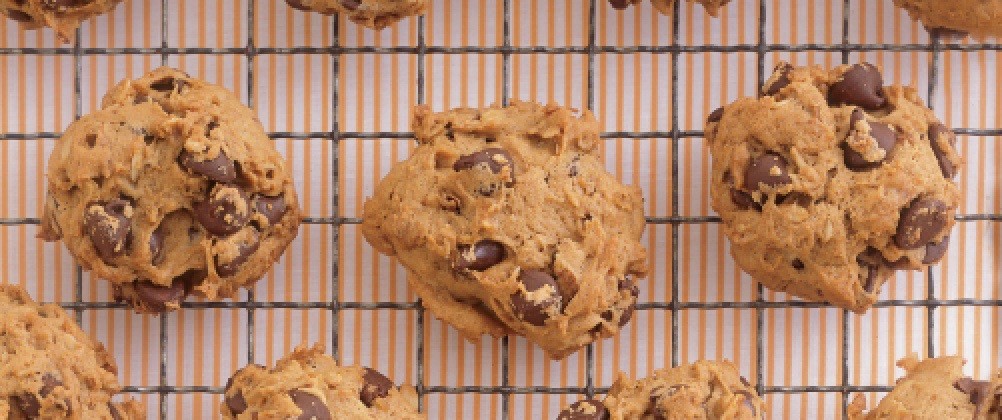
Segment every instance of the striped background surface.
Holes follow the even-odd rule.
[[[151,418],[216,418],[225,379],[249,360],[269,365],[300,343],[322,342],[345,363],[373,366],[398,382],[434,386],[519,386],[586,387],[589,367],[585,351],[555,362],[520,337],[509,340],[507,373],[501,339],[462,340],[454,329],[417,310],[359,308],[374,302],[414,303],[403,268],[369,248],[354,224],[330,225],[323,220],[360,217],[362,203],[393,163],[408,156],[412,141],[363,133],[408,131],[411,106],[421,100],[439,110],[460,106],[485,106],[506,97],[556,102],[579,108],[592,106],[609,135],[603,151],[609,172],[644,189],[649,217],[712,217],[707,191],[710,158],[701,135],[703,117],[717,106],[756,92],[760,53],[768,70],[779,60],[830,66],[842,63],[841,43],[870,45],[847,59],[881,64],[886,82],[913,85],[928,99],[931,63],[938,64],[931,105],[949,127],[998,131],[1002,123],[999,48],[949,47],[933,53],[926,31],[885,0],[765,0],[764,42],[797,47],[759,49],[759,1],[736,0],[715,20],[687,1],[679,10],[678,40],[673,41],[672,18],[655,14],[649,4],[618,13],[599,0],[591,17],[591,2],[578,0],[510,0],[510,67],[505,70],[503,0],[436,0],[424,21],[425,56],[412,53],[422,41],[417,18],[377,33],[345,21],[293,11],[280,0],[127,0],[112,13],[83,24],[78,47],[25,55],[3,48],[59,48],[50,31],[24,32],[5,20],[0,25],[0,95],[0,133],[30,133],[0,142],[0,281],[24,284],[37,299],[48,302],[86,302],[105,307],[80,311],[82,324],[116,355],[122,383],[147,404]],[[38,218],[43,201],[46,158],[56,136],[77,114],[94,110],[110,85],[161,65],[165,63],[231,89],[255,108],[293,169],[305,213],[316,222],[304,224],[296,241],[254,291],[254,301],[355,303],[348,308],[274,309],[189,308],[161,317],[135,315],[109,302],[109,287],[84,273],[78,297],[76,267],[63,245],[36,241],[37,225],[15,223],[20,218]],[[594,386],[608,387],[618,370],[636,378],[672,363],[673,345],[681,362],[702,358],[733,359],[747,378],[759,378],[767,388],[790,387],[794,392],[766,395],[771,418],[841,418],[843,399],[837,387],[806,393],[802,387],[890,385],[901,373],[893,362],[911,352],[964,355],[968,374],[983,378],[1002,361],[1002,306],[953,304],[930,311],[924,306],[882,306],[860,317],[824,307],[790,307],[784,294],[760,291],[731,261],[727,244],[717,223],[677,224],[677,249],[672,249],[673,224],[651,223],[643,240],[651,252],[651,277],[640,285],[640,301],[655,308],[642,309],[618,337],[594,344]],[[962,135],[957,145],[968,163],[957,179],[964,193],[959,215],[992,215],[958,223],[945,262],[933,268],[932,291],[925,272],[902,273],[881,292],[884,300],[971,299],[998,301],[1002,296],[1002,142],[999,137]],[[422,398],[430,418],[554,418],[561,407],[581,397],[575,394],[433,393]],[[677,342],[673,344],[672,275],[677,273]],[[453,47],[486,47],[486,53],[440,53]],[[560,53],[532,54],[532,47],[569,47]],[[684,134],[674,149],[670,135],[675,120]],[[162,406],[158,386],[180,387],[183,392],[167,394]],[[913,45],[895,52],[878,50],[884,43]],[[338,44],[349,49],[340,55],[319,48]],[[597,50],[590,63],[587,47],[592,34]],[[263,54],[245,55],[249,39]],[[676,58],[678,81],[673,93],[672,66]],[[610,52],[611,47],[635,47],[629,53]],[[684,48],[675,56],[666,48],[674,43]],[[222,54],[207,54],[195,47],[217,48]],[[847,32],[843,32],[844,6],[849,8]],[[114,48],[115,55],[96,54],[101,48]],[[757,299],[775,303],[755,310]],[[335,142],[328,132],[346,133]],[[618,133],[653,132],[647,137]]]

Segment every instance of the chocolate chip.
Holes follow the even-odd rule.
[[[636,308],[636,303],[632,303],[624,309],[620,317],[618,324],[619,327],[623,327],[626,324],[631,320]]]
[[[453,265],[458,269],[467,269],[475,271],[484,271],[505,259],[506,251],[503,245],[495,240],[485,239],[475,243],[472,247],[468,245],[460,245],[458,248],[458,255]]]
[[[187,82],[183,80],[176,79],[172,77],[166,77],[150,84],[150,88],[157,91],[164,92],[180,91],[187,86]]]
[[[178,304],[183,301],[187,294],[184,280],[176,277],[169,286],[162,286],[151,282],[147,280],[141,280],[134,283],[134,287],[136,294],[146,308],[155,311],[162,312],[166,310],[169,303],[174,303]]]
[[[234,415],[238,415],[246,411],[248,407],[247,403],[240,390],[229,396],[226,396],[224,401],[230,411]]]
[[[382,398],[386,397],[394,386],[391,380],[376,370],[369,368],[364,368],[363,378],[363,384],[360,393],[360,399],[367,407],[371,407],[376,399]]]
[[[234,162],[228,158],[224,151],[220,151],[215,158],[207,160],[197,160],[192,153],[185,149],[181,153],[178,158],[180,165],[192,173],[201,175],[212,181],[223,183],[232,183],[236,181],[237,177],[237,173]]]
[[[609,415],[608,411],[602,403],[596,399],[588,399],[578,401],[561,411],[556,420],[605,420],[609,419]]]
[[[9,18],[18,22],[25,23],[29,23],[33,21],[33,18],[28,14],[24,12],[17,10],[11,9],[7,9],[5,13]]]
[[[110,402],[107,404],[109,412],[113,420],[123,420],[123,419],[122,415],[118,409],[113,403]]]
[[[925,264],[932,264],[939,261],[946,253],[951,238],[947,235],[939,242],[932,242],[926,245],[926,252],[921,263]]]
[[[949,211],[945,203],[937,199],[929,197],[920,197],[912,201],[901,213],[894,239],[897,246],[905,250],[915,249],[927,244],[944,230],[948,224]]]
[[[724,107],[719,107],[713,111],[708,115],[707,119],[707,123],[711,123],[718,122],[721,120],[724,113]]]
[[[514,161],[510,154],[503,149],[497,148],[490,148],[470,154],[462,156],[454,163],[453,168],[456,171],[467,170],[476,167],[481,167],[486,166],[492,172],[496,174],[501,173],[504,167],[508,167],[510,174],[513,178],[515,174],[514,167]]]
[[[47,373],[42,375],[41,379],[42,383],[42,387],[40,388],[39,393],[43,398],[47,396],[57,387],[61,387],[64,385],[63,382],[50,373]]]
[[[239,186],[224,184],[215,184],[209,194],[206,201],[195,203],[193,210],[198,221],[210,233],[221,236],[225,236],[235,233],[245,225],[251,216],[250,205],[245,192]]]
[[[161,224],[152,232],[149,241],[149,245],[151,256],[151,262],[155,265],[161,264],[164,254],[164,247],[163,247],[165,236],[164,230],[165,228],[163,224]]]
[[[551,275],[542,271],[534,270],[521,270],[518,280],[522,287],[511,296],[511,301],[516,317],[532,325],[542,326],[548,318],[561,311],[561,297],[557,283]]]
[[[777,197],[777,200],[780,205],[797,205],[806,208],[810,206],[814,201],[812,197],[807,194],[800,192],[795,191],[788,194],[783,195]]]
[[[256,230],[249,227],[243,237],[234,237],[229,240],[236,242],[232,251],[234,254],[224,256],[220,255],[216,255],[216,271],[219,276],[224,277],[228,277],[236,274],[242,264],[246,262],[249,258],[258,248],[260,244],[260,237]]]
[[[319,397],[311,393],[299,390],[291,390],[288,394],[292,399],[294,403],[302,412],[297,418],[297,420],[331,420],[332,416],[328,408]]]
[[[975,418],[979,418],[978,415],[984,409],[986,404],[1002,404],[1001,396],[1002,398],[1002,389],[993,390],[992,382],[975,380],[969,377],[964,377],[954,381],[954,387],[961,392],[968,394],[970,403],[975,405]],[[985,412],[989,412],[1000,407],[993,407],[989,406]]]
[[[955,144],[956,138],[953,132],[943,125],[939,123],[932,124],[928,131],[928,136],[930,144],[945,178],[950,179],[954,178],[958,172],[956,167],[948,155],[947,147],[951,147]],[[949,144],[944,147],[940,140],[945,135],[945,142]]]
[[[254,206],[257,212],[265,216],[269,223],[273,225],[278,223],[282,218],[288,209],[287,205],[284,199],[284,195],[280,195],[273,197],[259,195],[254,198]]]
[[[102,260],[108,261],[126,252],[131,235],[131,218],[133,210],[131,205],[128,201],[120,199],[114,199],[104,203],[96,203],[89,206],[86,211],[84,221],[84,229]]]
[[[345,8],[348,10],[353,11],[357,10],[361,5],[361,0],[340,0],[340,4]]]
[[[311,9],[307,6],[300,0],[285,0],[288,5],[293,8],[302,11],[311,11]]]
[[[733,393],[744,396],[743,403],[751,412],[753,417],[757,417],[757,410],[755,406],[753,401],[755,400],[754,395],[750,392],[746,390],[737,390]]]
[[[868,110],[875,110],[884,106],[886,102],[882,90],[882,76],[876,67],[868,63],[854,64],[842,76],[840,80],[831,85],[828,96],[829,102],[835,105],[842,105],[846,104],[859,106]]]
[[[41,408],[41,404],[37,396],[31,393],[24,393],[26,394],[16,395],[11,397],[11,401],[21,412],[26,418],[38,418]],[[42,385],[38,392],[38,396],[44,398],[50,394],[57,387],[63,386],[63,382],[50,373],[45,373],[40,378]],[[67,403],[67,409],[70,407]]]
[[[845,165],[850,169],[856,171],[866,171],[874,169],[880,166],[889,158],[890,154],[897,142],[897,134],[891,126],[879,122],[867,121],[870,129],[869,136],[874,139],[879,149],[883,150],[884,156],[878,160],[870,161],[850,146],[848,140],[842,143],[841,147],[844,153],[844,157]],[[858,108],[854,110],[850,119],[850,132],[849,137],[852,137],[856,126],[857,122],[865,119],[865,113]]]
[[[631,4],[631,0],[609,0],[610,5],[614,8],[620,10],[625,9]]]
[[[798,259],[794,259],[792,262],[792,267],[797,270],[802,270],[806,267],[805,266],[802,260]]]
[[[772,75],[769,80],[773,80],[773,82],[765,87],[764,91],[764,95],[769,96],[774,95],[782,89],[790,84],[789,73],[793,68],[789,63],[782,62],[778,64],[774,70]]]
[[[862,278],[863,288],[867,293],[874,293],[875,285],[879,271],[879,267],[884,264],[885,260],[879,250],[868,246],[863,252],[856,257],[857,262],[865,274],[865,278]]]
[[[757,210],[761,210],[761,205],[755,201],[750,193],[734,188],[730,188],[730,195],[731,199],[738,208],[742,210],[747,210],[753,208]]]
[[[769,152],[752,160],[745,172],[744,188],[749,189],[756,190],[760,188],[760,183],[770,187],[778,187],[792,183],[791,177],[788,172],[787,163],[783,157],[773,152]]]

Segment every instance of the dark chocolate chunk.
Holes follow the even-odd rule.
[[[195,203],[193,210],[196,218],[207,231],[217,236],[228,236],[240,230],[250,220],[251,210],[246,193],[239,186],[224,184],[216,184],[209,193],[206,201]]]
[[[555,313],[560,313],[562,300],[558,286],[554,278],[548,273],[537,270],[522,270],[517,278],[522,287],[511,296],[512,306],[517,318],[535,326],[541,326]]]
[[[561,411],[556,420],[609,420],[609,415],[608,411],[601,401],[594,399],[587,399],[578,401]]]
[[[504,246],[495,240],[486,239],[476,242],[472,247],[468,245],[460,245],[458,248],[458,254],[454,264],[457,269],[467,269],[475,271],[484,271],[504,260],[506,253]]]
[[[107,262],[118,256],[122,255],[127,251],[131,234],[131,218],[133,210],[131,203],[121,199],[114,199],[104,203],[96,203],[88,206],[84,219],[84,229],[100,257]]]
[[[376,370],[369,368],[365,368],[363,375],[363,384],[360,393],[360,399],[366,406],[371,407],[376,399],[382,398],[386,397],[394,386],[391,380]]]
[[[830,86],[828,96],[829,102],[835,105],[853,105],[861,107],[867,110],[876,110],[887,104],[882,91],[882,76],[876,67],[868,63],[862,63],[851,66],[843,75],[841,79]]]
[[[943,202],[935,198],[929,197],[920,197],[912,201],[901,213],[894,239],[897,246],[907,250],[919,248],[929,243],[945,229],[949,222],[949,210]]]

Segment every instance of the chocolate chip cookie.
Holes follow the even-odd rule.
[[[121,0],[0,0],[0,12],[9,18],[20,23],[23,28],[34,29],[45,27],[52,27],[60,41],[67,43],[72,41],[75,31],[83,20],[111,11]]]
[[[18,286],[0,284],[0,418],[13,420],[42,418],[107,419],[121,420],[145,418],[142,407],[138,402],[130,400],[120,403],[111,402],[112,397],[120,390],[116,377],[117,369],[114,360],[101,344],[84,333],[63,309],[54,304],[40,305],[35,303],[24,289]]]
[[[861,313],[875,302],[880,286],[898,269],[921,269],[940,260],[946,252],[960,194],[952,179],[958,172],[962,161],[954,148],[955,136],[925,107],[913,87],[884,86],[880,70],[871,64],[846,65],[828,70],[815,67],[795,67],[782,62],[765,84],[760,98],[744,98],[713,112],[707,119],[706,134],[713,158],[711,192],[713,208],[720,214],[736,263],[764,286],[815,302],[826,302]]]
[[[646,274],[646,252],[639,241],[645,226],[640,188],[624,186],[605,171],[598,154],[600,143],[598,123],[590,112],[580,113],[556,105],[516,102],[507,107],[495,106],[483,109],[459,109],[437,113],[422,105],[416,108],[413,126],[418,144],[410,158],[394,166],[364,205],[362,232],[370,244],[384,254],[396,256],[410,271],[409,282],[428,309],[472,340],[486,333],[494,335],[522,334],[543,348],[551,357],[560,358],[599,338],[613,335],[631,318],[638,292],[634,279]]]
[[[892,391],[888,394],[868,413],[864,413],[866,406],[865,397],[858,394],[848,409],[849,418],[853,420],[898,419],[930,420],[951,419],[995,420],[1002,419],[1002,370],[997,370],[990,380],[979,381],[963,375],[962,370],[964,360],[958,356],[933,358],[920,361],[913,355],[897,362],[898,366],[906,370],[905,377],[897,381]]]
[[[912,18],[922,22],[925,27],[931,30],[944,30],[949,35],[971,35],[978,38],[991,37],[1002,37],[1002,0],[955,0],[951,1],[935,0],[893,0],[896,5],[906,10]]]
[[[559,414],[557,420],[618,420],[651,419],[724,419],[741,420],[762,419],[764,415],[764,403],[746,379],[740,376],[732,363],[701,360],[694,363],[658,371],[646,378],[634,381],[619,373],[605,400],[588,399],[575,402]]]
[[[171,68],[159,68],[135,80],[124,80],[106,94],[100,108],[70,125],[51,151],[48,168],[48,192],[39,236],[48,240],[62,239],[80,265],[114,284],[115,296],[141,312],[160,312],[174,309],[192,292],[212,300],[231,297],[242,287],[251,287],[271,266],[298,232],[300,212],[289,170],[253,113],[228,91]]]
[[[395,386],[390,379],[373,369],[356,366],[340,366],[318,346],[312,348],[300,347],[277,362],[274,368],[270,369],[257,365],[249,365],[236,372],[226,384],[221,412],[226,419],[300,419],[329,420],[333,419],[414,420],[426,418],[418,412],[418,396],[411,386]]]
[[[381,29],[404,18],[423,13],[429,0],[285,0],[290,7],[303,11],[311,11],[329,15],[337,13],[346,15],[350,20],[360,25],[373,29]]]
[[[697,2],[703,5],[708,14],[715,17],[718,16],[720,7],[732,0],[687,0],[691,2]],[[651,0],[654,8],[663,14],[668,15],[672,14],[672,10],[677,0]],[[618,9],[624,9],[632,5],[642,2],[644,0],[608,0],[612,7]]]

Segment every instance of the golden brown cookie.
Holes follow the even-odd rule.
[[[620,373],[603,401],[592,399],[578,401],[562,411],[556,420],[621,420],[666,419],[747,420],[764,419],[764,403],[747,380],[740,376],[732,363],[701,360],[691,364],[660,370],[648,377],[640,380],[630,380]]]
[[[328,15],[335,14],[345,14],[349,19],[358,24],[373,29],[382,29],[404,18],[423,13],[427,5],[428,0],[285,0],[290,7],[303,11],[310,11]]]
[[[912,87],[884,86],[878,68],[868,64],[845,65],[829,70],[816,67],[794,67],[782,62],[768,80],[760,98],[744,98],[711,113],[705,130],[713,158],[711,192],[713,208],[721,215],[736,263],[764,286],[815,302],[826,302],[861,313],[875,302],[880,286],[898,269],[921,269],[940,260],[946,252],[960,194],[952,180],[962,163],[954,148],[954,135],[926,108]]]
[[[955,34],[969,34],[978,38],[1002,36],[1002,0],[893,0],[896,5],[906,10],[912,18],[921,21],[925,27],[931,30],[944,29]]]
[[[483,109],[456,109],[436,114],[423,105],[416,108],[413,126],[418,144],[410,158],[393,166],[364,207],[362,233],[377,251],[397,257],[410,271],[408,279],[426,307],[472,340],[486,333],[494,335],[521,334],[538,344],[552,357],[560,358],[599,338],[613,335],[631,318],[638,291],[633,279],[646,273],[646,253],[639,240],[645,226],[640,188],[624,186],[606,172],[598,154],[600,143],[598,123],[589,111],[579,114],[561,106],[516,102],[507,107],[495,106]]]
[[[391,380],[373,369],[356,366],[347,367],[338,365],[336,361],[324,353],[320,345],[312,348],[299,347],[276,363],[275,367],[270,369],[257,365],[249,365],[235,373],[226,384],[223,403],[220,410],[225,419],[301,419],[326,420],[334,419],[381,420],[417,420],[426,418],[418,410],[418,398],[413,386],[395,386]]]
[[[130,400],[120,403],[112,403],[111,399],[120,389],[116,378],[117,370],[114,360],[101,344],[84,333],[63,309],[53,304],[37,305],[23,288],[13,285],[0,284],[0,419],[112,419],[117,420],[145,418],[142,407],[138,402]]]
[[[720,7],[732,0],[687,0],[691,2],[697,2],[703,5],[708,14],[715,17],[718,16]],[[654,8],[664,15],[671,15],[676,0],[651,0]],[[632,5],[642,2],[644,0],[608,0],[614,9],[624,9]]]
[[[123,81],[106,93],[101,108],[71,124],[57,142],[49,158],[47,200],[43,213],[40,237],[49,240],[62,239],[78,262],[96,276],[113,282],[116,296],[143,313],[176,309],[190,292],[214,300],[231,297],[242,287],[251,287],[270,267],[297,234],[301,216],[290,173],[252,111],[228,91],[171,68],[159,68],[138,79]]]
[[[74,32],[80,25],[81,21],[110,11],[123,0],[0,0],[0,12],[9,18],[18,22],[26,29],[35,29],[43,27],[49,27],[54,29],[58,38],[65,43],[71,42],[74,36]]]
[[[920,361],[913,355],[900,361],[896,364],[906,370],[906,376],[898,380],[892,391],[882,399],[878,405],[868,413],[864,413],[866,404],[865,397],[858,395],[848,409],[849,418],[855,420],[899,419],[922,420],[961,419],[986,420],[1002,420],[1002,370],[997,371],[989,380],[981,381],[966,377],[962,374],[963,359],[958,356],[931,358]]]

